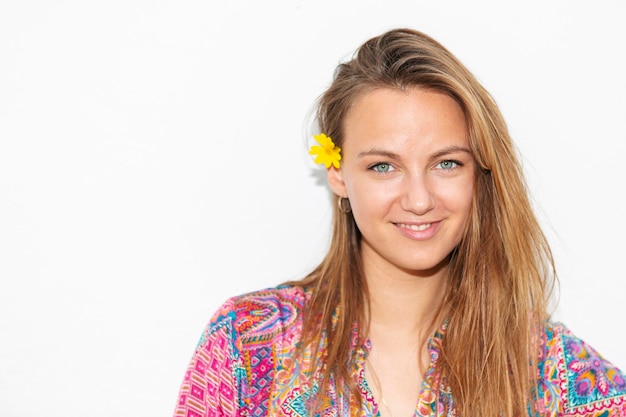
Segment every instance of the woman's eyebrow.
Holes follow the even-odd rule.
[[[445,147],[432,154],[431,158],[436,159],[452,153],[461,152],[465,152],[470,154],[471,155],[472,153],[470,149],[466,147],[462,146],[454,145],[450,145],[452,146]]]
[[[385,150],[373,148],[367,151],[361,152],[358,155],[358,157],[371,156],[382,156],[388,158],[392,158],[396,159],[399,158],[399,155],[393,152]]]

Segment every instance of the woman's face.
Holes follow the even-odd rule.
[[[341,168],[328,170],[329,184],[336,194],[349,199],[355,221],[362,235],[362,254],[365,265],[375,265],[378,270],[390,273],[400,270],[414,274],[426,275],[440,269],[450,253],[460,242],[470,214],[474,189],[475,163],[470,150],[467,124],[463,113],[456,101],[442,93],[415,88],[404,92],[393,89],[380,89],[369,92],[360,97],[349,111],[344,121]]]

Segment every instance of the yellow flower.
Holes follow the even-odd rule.
[[[341,154],[340,156],[341,149],[335,145],[331,138],[323,133],[314,136],[315,140],[322,146],[311,146],[309,154],[317,156],[313,162],[323,164],[328,169],[332,164],[337,170],[340,166]]]

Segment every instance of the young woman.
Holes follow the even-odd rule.
[[[520,165],[503,119],[493,99],[470,72],[438,42],[415,30],[397,29],[364,42],[351,60],[338,66],[332,84],[318,101],[319,144],[310,150],[325,167],[335,201],[332,242],[324,261],[303,280],[231,298],[217,311],[202,336],[182,384],[175,416],[371,416],[394,417],[453,415],[464,416],[626,416],[626,376],[563,325],[551,321],[546,309],[556,275],[550,248],[531,209]]]

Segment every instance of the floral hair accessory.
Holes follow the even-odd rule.
[[[320,146],[315,145],[310,148],[309,154],[316,155],[314,162],[322,164],[328,169],[332,164],[337,170],[340,166],[341,154],[340,156],[341,149],[335,145],[331,138],[323,133],[313,136]]]

